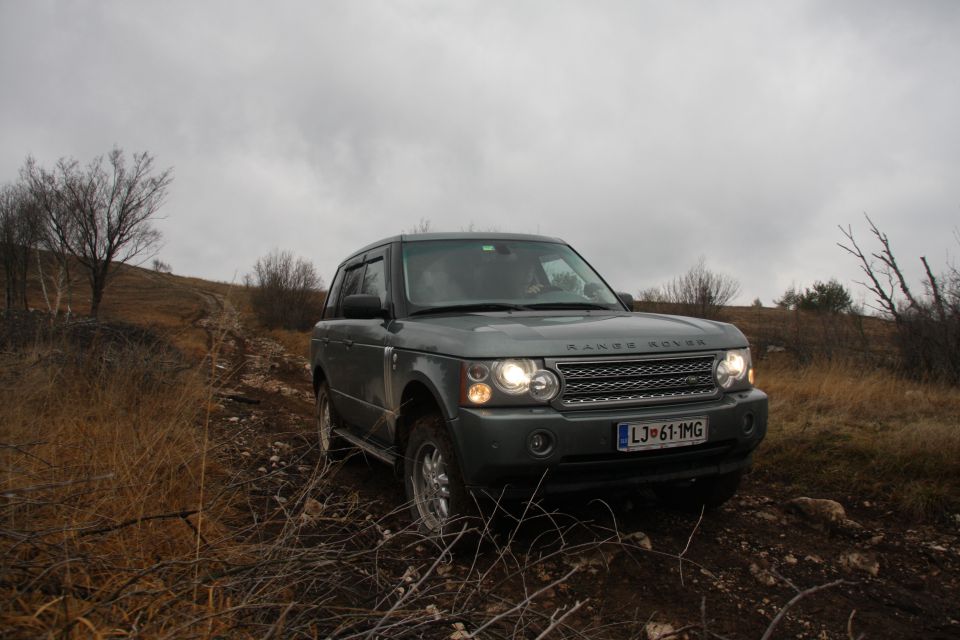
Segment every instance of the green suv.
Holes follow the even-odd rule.
[[[485,233],[403,235],[387,238],[356,251],[337,268],[322,316],[312,333],[311,355],[319,444],[325,457],[352,446],[396,468],[403,477],[413,516],[427,533],[441,533],[453,519],[473,512],[479,496],[510,500],[557,492],[616,491],[647,485],[672,504],[715,507],[731,497],[767,428],[767,396],[752,385],[753,373],[747,339],[731,324],[686,317],[631,312],[629,296],[618,296],[578,253],[560,239],[529,235]]]

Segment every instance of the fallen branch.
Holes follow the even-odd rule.
[[[834,581],[813,587],[800,592],[784,605],[784,606],[773,619],[760,640],[769,640],[772,636],[774,631],[789,610],[803,599],[818,592],[844,584],[854,584],[842,579],[839,579]]]

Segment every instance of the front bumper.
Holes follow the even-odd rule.
[[[768,415],[767,396],[758,389],[727,394],[718,400],[643,408],[560,412],[548,407],[472,409],[461,408],[458,417],[448,422],[467,488],[510,498],[530,496],[534,491],[545,494],[612,488],[629,488],[656,482],[690,479],[729,472],[747,466],[752,452],[765,437]],[[709,420],[708,441],[698,445],[657,450],[624,453],[616,450],[616,424],[626,421],[679,419],[694,416],[707,416]],[[548,431],[557,443],[548,456],[539,457],[529,451],[526,439],[535,431]]]

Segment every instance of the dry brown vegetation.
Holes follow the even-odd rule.
[[[799,369],[794,363],[767,359],[760,371],[758,385],[771,396],[769,433],[757,457],[759,467],[806,489],[828,490],[842,496],[882,498],[915,517],[942,517],[960,508],[960,389],[944,385],[924,384],[906,380],[880,368],[863,366],[853,361],[818,361]]]
[[[562,592],[563,572],[528,583],[528,576],[546,576],[545,566],[569,566],[557,559],[584,554],[616,554],[635,563],[647,553],[612,530],[592,532],[594,542],[580,548],[563,542],[542,553],[537,542],[523,553],[504,547],[451,583],[448,566],[428,543],[409,530],[396,531],[397,514],[377,512],[340,486],[334,468],[314,469],[310,456],[289,461],[312,468],[305,483],[253,499],[258,480],[235,469],[226,453],[241,433],[211,429],[219,381],[212,376],[223,331],[202,322],[230,296],[242,315],[250,312],[242,292],[225,285],[122,267],[101,309],[101,320],[125,321],[152,328],[143,334],[117,324],[74,334],[50,329],[48,337],[0,343],[0,628],[6,637],[269,637],[450,637],[456,622],[497,637],[623,637],[641,634],[644,620],[601,621],[570,609],[543,612],[531,604],[540,590]],[[770,431],[756,458],[758,474],[841,497],[879,498],[914,517],[935,519],[960,508],[960,394],[955,388],[909,382],[853,358],[814,359],[801,367],[788,351],[758,357],[758,385],[771,396]],[[745,309],[739,321],[749,335],[780,318],[788,328],[792,312]],[[294,353],[304,354],[309,342],[307,333],[277,330],[269,335]],[[865,333],[880,341],[886,325],[869,320]],[[500,585],[515,584],[508,598],[497,594]],[[580,522],[557,526],[560,539]],[[178,346],[180,358],[165,345]]]

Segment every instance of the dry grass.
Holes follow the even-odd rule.
[[[766,363],[757,384],[770,395],[770,426],[767,438],[758,456],[758,466],[796,484],[850,495],[882,498],[914,516],[937,516],[960,509],[960,389],[907,381],[883,370],[835,361],[800,368],[782,363]]]
[[[197,429],[198,412],[204,405],[204,385],[195,372],[177,370],[150,345],[132,344],[106,350],[100,345],[84,349],[67,340],[55,340],[23,351],[11,350],[0,355],[0,420],[2,426],[0,530],[4,600],[0,623],[14,635],[37,636],[58,631],[82,635],[108,633],[119,623],[150,625],[156,610],[166,605],[161,595],[174,574],[165,563],[189,563],[196,543],[195,527],[203,467],[201,431]],[[203,532],[215,536],[216,522],[209,518]],[[188,600],[176,606],[194,608]],[[152,594],[134,595],[139,589]]]
[[[310,331],[303,332],[299,331],[280,329],[273,329],[262,332],[267,337],[283,346],[288,353],[304,357],[309,357],[309,352],[311,336]]]

